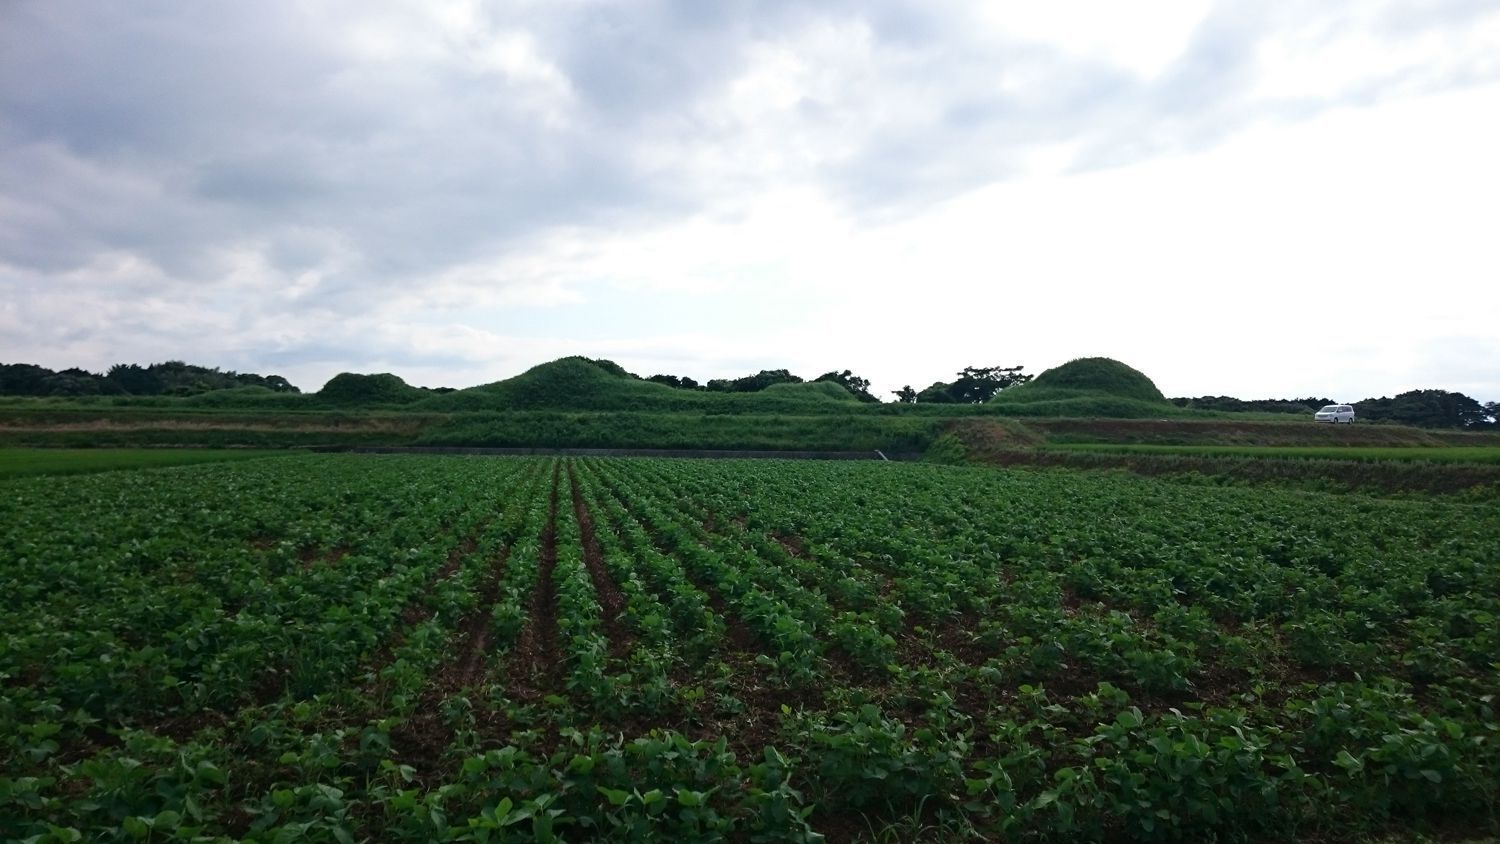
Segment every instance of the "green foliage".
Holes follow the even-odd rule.
[[[2,480],[0,631],[0,838],[19,840],[497,841],[606,840],[812,841],[857,830],[890,840],[966,834],[989,840],[1353,840],[1440,828],[1494,835],[1497,804],[1498,510],[1492,506],[1179,485],[1126,476],[862,462],[545,459],[307,455],[149,471]]]
[[[784,370],[770,371],[740,379],[712,382],[706,390],[689,389],[681,379],[669,384],[673,376],[655,376],[645,380],[619,375],[586,359],[574,357],[541,365],[511,379],[431,398],[418,403],[419,409],[442,412],[497,410],[552,410],[673,413],[761,414],[830,409],[847,410],[853,403],[848,392],[837,384],[825,382],[807,384]]]
[[[1500,463],[1500,445],[1488,446],[1366,447],[1308,446],[1161,445],[1141,444],[1073,443],[1053,446],[1067,451],[1105,453],[1222,456],[1268,459],[1310,459],[1364,461],[1426,461],[1444,463]]]
[[[1390,398],[1366,399],[1355,404],[1357,418],[1362,421],[1378,421],[1434,428],[1466,428],[1486,425],[1491,416],[1479,402],[1461,393],[1430,389],[1409,391]]]
[[[816,381],[797,383],[782,383],[774,384],[761,391],[761,397],[767,398],[837,402],[844,403],[852,403],[862,401],[842,385],[831,381]]]
[[[961,465],[968,462],[968,452],[962,441],[952,433],[945,433],[938,437],[927,450],[923,457],[924,461],[949,465]]]
[[[242,449],[227,450],[173,449],[22,449],[0,448],[0,478],[36,475],[59,475],[88,473],[121,469],[132,469],[251,459],[282,455],[289,452]]]
[[[245,387],[260,387],[279,393],[298,393],[298,389],[279,375],[264,376],[190,365],[179,361],[168,361],[143,367],[136,364],[116,364],[105,374],[96,374],[75,367],[57,372],[31,364],[0,364],[0,395],[59,396],[87,396],[110,395],[156,396],[161,395],[188,396],[210,391]]]
[[[678,389],[695,390],[704,388],[696,380],[685,376],[676,376],[664,374],[651,375],[644,380],[654,383],[658,383]]]
[[[710,379],[705,388],[711,392],[749,393],[758,392],[774,385],[803,383],[803,379],[784,369],[763,370],[755,374],[734,379]]]
[[[998,395],[989,404],[990,409],[1005,416],[1098,419],[1159,419],[1190,414],[1192,411],[1180,410],[1171,405],[1095,392],[1060,388],[1035,387],[1034,383],[1015,388],[1014,393],[1026,393],[1007,399],[1010,390]]]
[[[1310,415],[1325,406],[1337,403],[1330,399],[1313,397],[1294,399],[1277,399],[1243,400],[1227,396],[1203,396],[1195,398],[1174,398],[1170,400],[1176,406],[1186,408],[1239,413],[1245,412],[1280,413]]]
[[[838,402],[822,394],[811,400],[800,396],[786,404],[791,413],[615,413],[542,411],[458,414],[427,429],[415,440],[418,445],[496,447],[804,450],[913,452],[924,450],[939,433],[942,420],[935,417],[904,417],[807,412],[818,405],[857,406],[846,397]],[[788,385],[788,389],[803,390],[805,385]],[[823,384],[817,390],[841,387]]]
[[[855,375],[849,369],[841,371],[832,371],[819,376],[814,382],[829,382],[837,384],[861,402],[874,403],[880,401],[869,392],[870,381]]]
[[[915,394],[914,402],[921,404],[957,404],[957,399],[952,395],[950,383],[937,381]]]
[[[899,401],[929,404],[982,404],[1007,388],[1030,381],[1032,376],[1021,374],[1022,366],[996,367],[967,367],[960,371],[952,382],[936,382],[925,389],[913,394],[908,387],[897,393]]]

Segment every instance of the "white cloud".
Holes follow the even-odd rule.
[[[1469,6],[1339,2],[1259,6],[1180,0],[1146,6],[1113,3],[724,5],[602,2],[490,4],[458,0],[433,4],[146,7],[111,14],[61,2],[0,8],[0,359],[103,368],[116,361],[172,358],[285,373],[311,388],[341,369],[390,369],[421,383],[460,385],[499,378],[563,353],[617,357],[629,367],[709,378],[784,366],[807,375],[850,366],[886,390],[947,377],[966,364],[1024,362],[1032,372],[1084,353],[1116,356],[1156,377],[1167,392],[1352,397],[1437,385],[1500,398],[1500,377],[1481,368],[1499,310],[1490,252],[1500,130],[1500,13]]]
[[[1061,50],[1074,59],[1109,62],[1144,78],[1158,75],[1185,51],[1195,28],[1206,18],[1213,4],[1207,0],[1157,0],[1148,4],[1108,2],[1093,0],[1052,0],[1044,3],[1012,2],[979,3],[977,11],[983,21],[1000,33]]]

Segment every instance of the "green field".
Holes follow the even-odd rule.
[[[289,454],[284,451],[240,449],[114,449],[110,448],[66,449],[0,448],[0,478],[20,477],[34,475],[58,475],[242,460]]]
[[[265,841],[798,840],[1349,840],[1441,829],[1493,835],[1500,798],[1500,622],[1500,506],[1187,485],[1125,475],[883,463],[304,455],[160,470],[0,480],[0,678],[0,839]]]
[[[1050,446],[1057,450],[1100,453],[1298,459],[1373,461],[1417,461],[1494,464],[1500,463],[1500,446],[1390,447],[1193,445],[1121,444],[1117,443],[1060,443]]]

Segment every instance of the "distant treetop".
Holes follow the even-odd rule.
[[[244,387],[261,387],[277,393],[300,393],[299,389],[280,376],[228,371],[191,365],[181,361],[167,361],[143,367],[137,364],[117,364],[104,373],[94,373],[78,368],[70,368],[55,372],[47,368],[31,364],[0,364],[0,395],[45,396],[128,395],[133,396],[189,396],[211,391]]]

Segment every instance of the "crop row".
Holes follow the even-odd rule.
[[[1500,511],[1483,505],[1179,485],[1128,477],[879,464],[723,461],[310,457],[3,483],[0,657],[0,837],[43,840],[97,837],[287,840],[808,839],[815,829],[1021,839],[1339,836],[1442,819],[1481,828],[1495,821],[1500,748],[1493,694],[1500,685]]]

